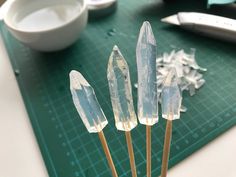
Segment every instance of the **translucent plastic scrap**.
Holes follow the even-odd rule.
[[[148,125],[152,125],[158,122],[158,104],[157,95],[156,72],[156,54],[157,50],[156,47],[156,42],[149,22],[145,21],[147,22],[144,22],[140,30],[139,36],[136,49],[137,68],[138,72],[138,114],[139,122],[142,124]]]
[[[199,79],[196,85],[195,84],[196,89],[198,89],[203,86],[203,85],[205,82],[205,80],[204,79],[200,79],[200,81]]]
[[[180,78],[184,76],[183,71],[183,65],[179,60],[175,60],[173,63],[174,66],[172,67],[175,67],[178,79],[179,78]]]
[[[114,46],[113,50],[109,59],[108,67],[107,71],[107,75],[109,87],[111,100],[117,129],[120,130],[125,131],[129,131],[133,129],[137,124],[137,118],[134,110],[132,94],[132,93],[129,70],[127,63],[119,50],[117,46]]]
[[[185,53],[185,51],[181,49],[181,50],[177,51],[173,50],[169,53],[164,53],[156,59],[157,76],[157,80],[158,94],[162,92],[163,84],[171,68],[175,68],[177,74],[178,80],[178,84],[181,91],[181,92],[187,90],[191,96],[195,95],[197,91],[197,89],[199,89],[204,85],[205,81],[203,78],[203,72],[201,71],[206,71],[206,69],[199,66],[196,61],[195,58],[195,49],[191,49],[191,53]],[[181,112],[184,112],[188,110],[185,110],[181,109]]]
[[[176,52],[173,58],[176,60],[177,60],[184,65],[187,65],[187,63],[184,59],[184,56],[187,54],[183,51],[185,50],[178,50],[180,51]]]
[[[195,95],[196,91],[195,93],[195,86],[192,84],[190,84],[189,87],[189,92],[190,96],[191,96]]]
[[[181,103],[182,99],[181,92],[178,86],[176,72],[174,68],[172,68],[168,74],[164,83],[163,86],[162,95],[161,93],[162,99],[161,103],[162,109],[162,117],[166,119],[171,120],[179,119],[180,117],[180,111]]]
[[[206,80],[202,79],[203,75],[199,73],[195,70],[191,70],[188,74],[185,75],[185,80],[190,84],[188,85],[192,87],[189,87],[189,91],[190,90],[192,89],[192,91],[194,86],[194,89],[198,89],[206,82],[204,81]],[[191,92],[190,95],[192,95]]]
[[[183,69],[184,74],[188,74],[190,71],[190,67],[186,66],[184,66]]]
[[[181,105],[180,110],[180,112],[186,112],[187,110],[187,108],[183,105]]]
[[[160,57],[156,59],[156,65],[158,66],[162,66],[163,59],[164,58]]]
[[[195,54],[196,50],[193,48],[192,47],[191,52],[190,54],[185,54],[184,59],[187,63],[188,65],[194,69],[203,71],[207,71],[207,69],[205,68],[200,67],[197,63],[195,59]]]
[[[160,57],[156,59],[157,75],[157,83],[158,89],[159,91],[161,87],[162,89],[162,84],[170,69],[171,68],[175,68],[177,73],[179,86],[182,91],[186,90],[190,92],[191,92],[190,95],[194,95],[195,94],[195,90],[200,88],[201,87],[202,87],[205,82],[203,78],[203,74],[198,71],[206,71],[206,69],[198,66],[195,59],[195,49],[191,49],[191,53],[189,54],[184,52],[184,50],[180,50],[176,52],[174,50],[170,53],[165,53]]]
[[[74,70],[72,70],[69,75],[70,79],[70,88],[74,104],[81,118],[89,133],[93,133],[100,132],[108,123],[108,122],[99,104],[93,89],[85,79],[82,75],[82,74]]]

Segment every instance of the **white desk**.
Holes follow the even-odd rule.
[[[36,141],[27,115],[19,89],[17,84],[6,52],[1,37],[0,38],[0,113],[0,177],[48,177],[47,173]],[[177,165],[169,171],[168,177],[236,177],[236,126],[200,150]]]

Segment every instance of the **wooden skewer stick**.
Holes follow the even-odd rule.
[[[125,131],[126,140],[128,149],[128,151],[130,159],[130,163],[132,175],[132,177],[137,177],[136,168],[134,155],[132,141],[131,135],[130,131]]]
[[[147,125],[146,126],[146,152],[147,164],[146,168],[147,172],[147,177],[151,177],[151,126]]]
[[[161,177],[166,177],[167,175],[168,165],[169,157],[170,149],[172,134],[172,120],[167,120],[166,129],[165,136],[164,147],[163,151],[162,164],[161,173]]]
[[[113,161],[108,147],[106,139],[104,135],[103,131],[99,131],[101,132],[98,132],[99,137],[104,151],[108,162],[110,168],[112,172],[112,176],[114,177],[118,177]]]

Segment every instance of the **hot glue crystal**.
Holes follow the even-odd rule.
[[[114,46],[113,50],[109,59],[107,73],[108,82],[109,86],[111,100],[117,129],[120,130],[125,131],[129,131],[133,129],[137,124],[137,120],[136,115],[134,110],[132,94],[130,78],[129,69],[126,61],[119,50],[117,46]]]
[[[74,70],[72,70],[69,75],[70,79],[70,88],[74,104],[81,118],[89,133],[94,133],[99,132],[106,126],[108,122],[99,104],[93,89],[85,79],[82,75],[82,74]]]
[[[178,119],[180,118],[180,110],[182,98],[181,96],[181,92],[178,85],[177,80],[177,76],[176,71],[173,67],[169,72],[167,76],[163,85],[163,89],[161,94],[162,96],[161,107],[162,105],[162,116],[163,118],[171,120]]]
[[[138,72],[138,114],[139,122],[142,124],[148,125],[152,125],[158,122],[158,105],[157,94],[156,71],[156,53],[157,51],[156,47],[156,42],[150,25],[149,22],[144,22],[140,30],[140,32],[136,49],[137,68]]]

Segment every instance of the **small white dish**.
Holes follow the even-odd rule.
[[[78,38],[80,33],[85,27],[87,23],[88,11],[86,5],[85,0],[8,0],[1,8],[3,16],[3,20],[8,29],[14,37],[26,45],[34,49],[41,51],[54,51],[63,49],[69,46],[75,42]]]
[[[91,10],[96,9],[105,8],[112,5],[112,4],[116,3],[117,0],[87,0],[88,9]]]

